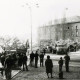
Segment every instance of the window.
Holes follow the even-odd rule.
[[[69,30],[69,27],[68,28]]]

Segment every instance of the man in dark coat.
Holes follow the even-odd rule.
[[[45,48],[44,47],[43,50],[44,56],[46,52]]]
[[[61,56],[60,59],[58,63],[59,63],[59,72],[62,72],[63,60]]]
[[[49,79],[49,72],[51,74],[51,78],[53,78],[52,75],[52,71],[53,65],[52,60],[51,60],[49,55],[48,54],[47,59],[45,62],[46,72]]]
[[[35,68],[37,68],[38,62],[38,56],[39,56],[37,51],[36,50],[35,57]]]
[[[11,79],[11,73],[12,69],[11,71],[12,67],[12,62],[11,55],[10,55],[6,58],[5,63],[5,71],[6,79],[9,80]]]
[[[40,55],[40,68],[42,66],[43,67],[44,58],[44,54],[42,52]]]
[[[69,57],[67,53],[64,57],[65,61],[66,72],[69,72],[69,67],[70,55]]]
[[[32,53],[30,55],[30,66],[33,66],[34,58],[34,54],[32,50]]]
[[[22,64],[23,66],[23,72],[26,68],[26,71],[28,71],[27,61],[27,57],[26,54],[23,54]]]
[[[22,64],[23,56],[21,53],[18,57],[18,67],[21,68]]]

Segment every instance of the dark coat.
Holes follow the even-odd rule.
[[[35,59],[37,62],[38,59],[38,55],[39,57],[38,53],[35,53]]]
[[[63,60],[59,60],[58,64],[59,62],[59,66],[62,66],[63,64]]]
[[[27,60],[27,56],[25,55],[24,55],[22,60],[23,62],[21,63],[26,64]]]
[[[6,57],[5,63],[5,67],[11,69],[12,67],[12,59],[8,57],[7,59]]]
[[[43,62],[44,56],[43,54],[40,54],[40,61]]]
[[[47,59],[45,62],[46,69],[46,73],[52,73],[53,64],[51,59]]]
[[[18,59],[18,66],[22,66],[22,62],[23,56],[21,54]]]
[[[67,55],[63,58],[65,59],[65,63],[69,63],[70,59],[70,56]]]
[[[33,61],[35,56],[34,53],[31,53],[30,56],[30,60]]]

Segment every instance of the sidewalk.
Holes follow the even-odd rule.
[[[11,75],[13,77],[18,74],[21,70],[17,69],[16,70],[12,70]],[[3,71],[3,77],[1,74],[1,70],[0,73],[0,77],[1,79],[0,80],[6,80],[5,73],[5,71]],[[2,68],[1,62],[0,64],[0,68]]]
[[[45,71],[45,67],[39,67],[37,68],[29,67],[29,71],[27,72],[28,71],[23,71],[19,73],[14,77],[13,78],[12,80],[60,80],[59,79],[58,75],[59,71],[58,73],[59,69],[58,71],[59,67],[56,65],[54,65],[53,70],[53,79],[50,78],[48,79]],[[78,67],[70,67],[70,72],[66,73],[68,72],[65,72],[65,67],[63,67],[63,75],[64,79],[70,80],[74,79],[72,80],[79,80],[80,78],[80,68]],[[61,78],[61,80],[62,80],[62,79]]]

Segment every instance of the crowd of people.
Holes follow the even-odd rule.
[[[28,71],[28,66],[27,62],[30,61],[30,66],[35,66],[33,67],[38,68],[38,60],[40,56],[40,66],[43,66],[44,54],[42,53],[40,54],[39,55],[37,50],[34,54],[32,50],[32,53],[30,55],[30,59],[29,61],[27,54],[26,56],[26,52],[24,53],[20,52],[22,53],[6,53],[8,54],[4,53],[2,54],[0,58],[0,63],[2,64],[2,68],[1,66],[0,70],[3,77],[3,72],[5,72],[5,75],[7,80],[11,79],[11,73],[13,69],[20,69],[24,71],[26,71],[24,70]]]
[[[44,67],[45,65],[47,75],[49,79],[49,72],[51,74],[51,78],[53,78],[52,74],[53,70],[52,72],[53,65],[53,61],[51,60],[49,55],[48,55],[46,60],[44,62],[45,51],[44,51],[40,53],[39,54],[37,49],[35,53],[34,54],[33,50],[29,56],[29,60],[28,57],[26,54],[27,53],[20,53],[14,54],[2,55],[0,60],[3,67],[1,70],[1,72],[2,76],[4,71],[5,71],[5,75],[7,80],[10,80],[11,79],[11,75],[12,69],[18,68],[23,70],[23,71],[27,70],[25,71],[29,71],[27,62],[30,61],[30,66],[36,68],[38,68],[38,61],[40,63],[40,67]],[[59,66],[59,78],[63,78],[63,70],[62,72],[63,60],[61,56],[59,62],[58,60]],[[69,70],[69,65],[70,57],[66,54],[65,58],[64,56],[65,62],[66,72],[70,71]]]
[[[2,76],[4,71],[5,73],[5,75],[7,80],[11,79],[11,75],[12,69],[20,69],[22,65],[23,67],[23,72],[24,70],[28,71],[27,62],[27,57],[25,53],[20,53],[16,54],[14,53],[10,53],[8,54],[2,54],[0,58],[1,63],[2,65],[1,72]]]
[[[51,74],[51,78],[53,78],[52,74],[53,70],[52,67],[53,69],[53,61],[51,60],[49,55],[48,54],[46,61],[45,62],[46,72],[49,79],[49,72]],[[59,62],[58,60],[59,68],[59,78],[62,79],[63,79],[63,73],[62,69],[63,65],[63,60],[61,56]],[[64,57],[65,61],[65,64],[66,72],[69,72],[69,65],[70,57],[67,53]]]
[[[44,56],[45,54],[43,52],[39,54],[38,55],[38,51],[35,52],[35,55],[32,50],[32,53],[30,55],[30,65],[36,67],[34,68],[38,68],[38,61],[40,57],[40,68],[42,66],[43,68],[44,60]],[[34,62],[35,60],[35,64]]]
[[[62,69],[63,65],[63,58],[61,56],[59,62],[58,60],[59,68],[59,78],[62,79],[63,77],[63,73]],[[70,57],[67,53],[64,57],[65,61],[65,64],[66,72],[69,72],[69,65]]]

